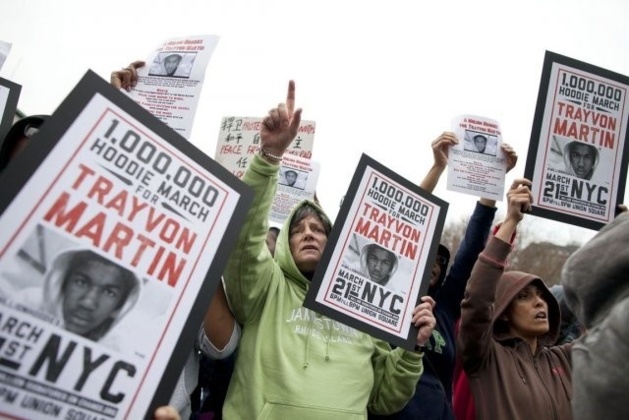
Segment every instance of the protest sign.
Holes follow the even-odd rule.
[[[418,302],[418,296],[427,292],[432,268],[445,219],[448,204],[420,188],[364,154],[360,161],[342,205],[304,302],[304,306],[398,346],[414,350],[417,330],[411,323],[412,312]]]
[[[0,77],[0,149],[2,146],[5,138],[13,123],[16,114],[18,102],[22,86]]]
[[[186,359],[193,351],[197,333],[252,198],[250,190],[234,176],[90,70],[38,133],[36,148],[28,146],[0,176],[0,279],[0,415],[15,418],[149,418],[157,406],[167,404]]]
[[[207,66],[219,39],[217,35],[202,35],[167,39],[149,55],[145,66],[138,69],[138,83],[129,94],[135,101],[184,137],[189,139],[195,114],[202,88]]]
[[[253,156],[259,147],[260,126],[263,118],[245,117],[224,117],[221,122],[214,160],[221,164],[239,178],[241,179]],[[314,121],[301,121],[297,136],[285,152],[284,156],[290,155],[311,160],[315,130],[316,126]]]
[[[617,204],[623,202],[629,156],[626,149],[628,137],[627,126],[629,118],[629,77],[554,53],[546,51],[524,176],[532,181],[533,205],[532,214],[547,218],[597,230],[614,218]]]
[[[506,171],[506,162],[504,154],[501,148],[502,142],[502,136],[498,122],[488,118],[471,115],[463,115],[452,119],[452,130],[460,141],[458,145],[450,147],[448,155],[448,175],[447,188],[452,191],[460,192],[496,201],[502,201]]]
[[[0,40],[0,68],[1,70],[11,49],[12,46],[13,45],[4,41]]]
[[[293,208],[300,202],[305,199],[314,200],[319,172],[320,166],[318,162],[288,154],[284,154],[281,164],[280,173],[276,192],[269,217],[270,222],[275,222],[280,225],[288,218]]]

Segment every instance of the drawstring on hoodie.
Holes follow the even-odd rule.
[[[310,338],[312,334],[314,328],[313,326],[316,315],[311,317],[309,316],[310,320],[309,327],[307,333],[306,342],[305,355],[304,359],[303,368],[304,369],[308,368],[309,362],[308,363],[309,357],[309,346]]]
[[[328,338],[326,342],[326,349],[325,360],[328,361],[330,360],[329,351],[330,342],[332,334],[332,328],[328,328]]]
[[[310,322],[309,329],[306,339],[306,346],[305,351],[304,362],[302,368],[307,369],[309,365],[309,348],[310,338],[314,329],[314,321],[318,314],[316,314],[310,318]],[[326,342],[326,348],[325,355],[324,359],[326,362],[330,360],[330,352],[329,352],[332,333],[332,328],[328,326],[328,336]]]

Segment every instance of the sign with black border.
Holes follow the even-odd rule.
[[[195,341],[208,306],[253,197],[249,188],[232,174],[93,72],[89,70],[37,135],[37,144],[30,144],[0,176],[0,281],[0,324],[13,323],[15,329],[0,328],[0,385],[15,398],[10,402],[3,400],[0,415],[23,418],[151,418],[155,408],[168,403],[187,357],[195,351]]]
[[[623,203],[629,156],[627,150],[629,114],[629,77],[567,57],[546,51],[524,176],[532,181],[532,191],[534,200],[532,214],[542,217],[591,229],[598,230],[616,216],[617,205]]]
[[[338,321],[395,345],[411,350],[415,348],[417,330],[411,323],[412,313],[421,295],[426,293],[445,220],[448,204],[417,186],[363,153],[338,215],[304,302],[304,306]]]
[[[5,138],[13,123],[16,114],[19,98],[21,91],[21,85],[12,82],[4,78],[0,78],[0,114],[1,118],[0,123],[0,148],[2,147]]]

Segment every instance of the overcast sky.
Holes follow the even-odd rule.
[[[108,80],[110,72],[145,57],[168,37],[217,33],[221,38],[209,65],[190,141],[213,157],[222,116],[261,116],[283,99],[288,78],[297,82],[297,105],[304,108],[304,118],[317,122],[313,158],[322,164],[317,196],[333,218],[362,152],[409,179],[419,182],[433,162],[429,143],[450,126],[451,119],[458,114],[477,114],[499,121],[505,141],[515,146],[521,158],[505,183],[523,174],[545,50],[549,50],[629,76],[629,0],[530,0],[526,2],[456,0],[435,2],[347,0],[238,0],[160,1],[5,0],[0,3],[0,40],[14,44],[0,75],[23,86],[18,108],[27,114],[51,114],[89,68]],[[544,239],[582,242],[595,232],[529,216],[528,224]],[[434,193],[450,203],[448,222],[459,219],[472,211],[475,197],[447,191],[445,173]]]

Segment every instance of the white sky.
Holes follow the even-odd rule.
[[[214,155],[220,120],[224,116],[261,116],[283,99],[288,78],[297,82],[297,104],[304,108],[304,118],[317,123],[313,158],[322,164],[317,193],[328,213],[334,218],[362,152],[367,154],[408,179],[419,182],[433,162],[429,143],[448,127],[453,116],[474,113],[500,121],[504,140],[515,146],[521,159],[505,183],[523,174],[545,49],[624,74],[629,74],[629,0],[617,0],[448,1],[292,0],[107,0],[1,0],[0,5],[0,40],[14,44],[0,75],[23,86],[18,107],[27,114],[51,114],[89,68],[108,80],[110,72],[145,57],[167,37],[217,33],[221,39],[209,64],[191,141],[210,156]],[[544,240],[582,242],[595,232],[529,216],[527,222]],[[447,191],[445,172],[434,194],[451,203],[447,221],[457,220],[471,212],[475,197]]]

